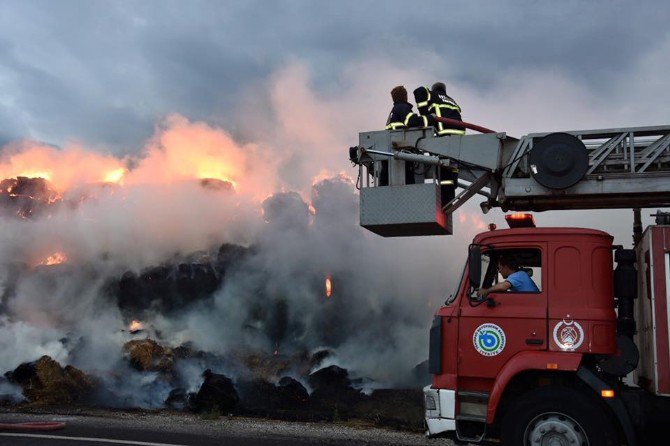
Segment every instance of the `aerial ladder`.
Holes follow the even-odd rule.
[[[670,126],[657,126],[533,133],[517,138],[468,123],[439,118],[446,123],[457,124],[483,133],[458,136],[437,137],[431,127],[414,129],[363,132],[359,134],[359,144],[349,149],[350,160],[359,167],[360,207],[360,225],[384,237],[453,234],[452,214],[474,195],[482,195],[485,199],[480,205],[484,213],[496,207],[506,211],[538,211],[572,209],[595,209],[642,208],[670,206]],[[448,173],[457,170],[457,179]]]

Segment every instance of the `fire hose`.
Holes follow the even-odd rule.
[[[63,422],[19,422],[17,423],[0,423],[0,431],[10,430],[31,431],[49,431],[63,429],[67,424]]]
[[[481,133],[498,133],[493,130],[474,124],[470,123],[442,117],[437,117],[437,116],[433,118],[439,122],[449,125],[458,127],[465,128],[477,131]]]

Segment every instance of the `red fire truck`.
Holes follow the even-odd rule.
[[[359,145],[350,149],[350,158],[360,169],[361,226],[383,236],[407,236],[452,234],[452,212],[477,193],[485,197],[481,210],[545,211],[557,209],[634,209],[634,245],[630,249],[614,244],[613,237],[601,230],[559,227],[535,228],[531,213],[506,216],[510,229],[491,229],[476,236],[468,248],[466,264],[453,292],[436,314],[430,331],[429,368],[433,382],[424,389],[427,432],[430,436],[447,435],[458,441],[478,443],[500,438],[505,445],[593,445],[647,444],[670,418],[670,214],[657,213],[656,224],[641,231],[641,208],[670,206],[670,127],[661,126],[530,134],[518,139],[477,127],[487,133],[437,138],[430,128],[360,133]],[[502,257],[536,284],[537,291],[478,292],[506,279],[497,271]]]

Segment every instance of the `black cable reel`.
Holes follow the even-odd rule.
[[[565,189],[574,185],[584,177],[588,169],[589,161],[587,150],[583,142],[573,135],[566,133],[553,133],[544,137],[534,144],[529,158],[532,176],[539,184],[551,189]]]

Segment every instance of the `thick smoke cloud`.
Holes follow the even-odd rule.
[[[43,354],[103,376],[115,403],[159,407],[170,388],[156,375],[142,375],[127,368],[121,346],[132,337],[125,330],[129,318],[109,296],[107,285],[130,270],[135,272],[227,242],[248,247],[250,253],[229,272],[213,299],[169,314],[148,310],[141,315],[152,337],[174,347],[187,343],[197,349],[219,355],[242,351],[293,353],[327,347],[335,353],[328,361],[348,367],[353,373],[390,386],[407,383],[413,367],[427,356],[425,337],[431,313],[445,296],[445,277],[456,275],[461,262],[446,261],[444,248],[462,244],[448,239],[385,240],[358,228],[357,193],[347,173],[346,147],[360,122],[373,122],[362,111],[340,118],[336,109],[369,89],[373,76],[351,77],[345,97],[323,96],[312,90],[309,69],[299,61],[275,73],[265,85],[276,122],[267,132],[246,128],[246,142],[240,143],[221,127],[172,114],[160,122],[138,155],[121,157],[101,154],[74,143],[60,148],[29,140],[10,144],[1,151],[0,171],[7,177],[42,175],[62,197],[43,216],[26,221],[6,217],[0,243],[4,283],[2,332],[15,341],[5,346],[1,365],[5,371]],[[213,365],[206,361],[179,367],[187,387],[197,386],[203,368]],[[290,115],[276,114],[290,90],[301,96]],[[37,265],[56,251],[64,253],[68,261],[56,266]],[[418,74],[389,66],[388,75],[418,80]],[[333,297],[325,298],[325,277],[332,277]],[[215,185],[231,184],[222,188],[203,187],[202,179],[216,179]],[[311,116],[318,116],[313,128],[301,126]],[[24,326],[34,334],[12,338]],[[244,370],[224,370],[240,377]]]
[[[428,297],[441,294],[440,288],[430,277],[417,272],[410,257],[399,251],[389,253],[380,248],[384,241],[367,235],[358,227],[356,198],[349,180],[339,177],[320,182],[313,188],[312,203],[315,214],[309,214],[308,205],[295,193],[276,194],[264,202],[265,215],[268,221],[261,231],[253,254],[227,278],[214,303],[216,312],[207,307],[188,314],[175,325],[166,320],[159,330],[178,334],[189,333],[195,343],[206,350],[221,353],[247,345],[267,351],[305,349],[312,351],[320,347],[333,348],[340,365],[350,367],[353,372],[393,385],[407,379],[412,367],[426,357],[425,332],[429,314]],[[332,278],[333,296],[326,297],[324,282],[327,276]],[[268,314],[253,318],[260,308]]]

